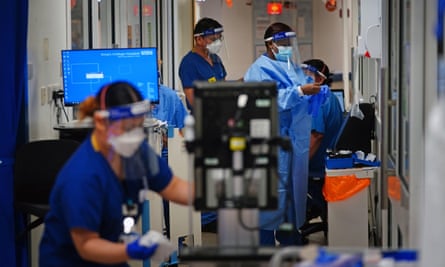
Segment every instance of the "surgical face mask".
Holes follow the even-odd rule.
[[[222,43],[220,39],[218,39],[216,40],[210,44],[209,44],[205,47],[208,49],[209,53],[213,54],[217,54],[220,50],[222,46]]]
[[[137,150],[145,138],[145,135],[142,127],[138,127],[118,136],[110,136],[108,141],[116,152],[120,155],[124,157],[131,157]]]
[[[272,48],[272,51],[274,55],[276,60],[280,61],[287,62],[292,58],[292,46],[276,46],[278,50],[278,52],[275,52]]]

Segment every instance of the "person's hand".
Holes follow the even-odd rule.
[[[156,261],[162,261],[168,259],[168,258],[172,253],[175,249],[175,248],[171,242],[165,236],[158,232],[153,230],[150,230],[150,231],[143,235],[140,239],[139,244],[147,247],[151,247],[153,245],[157,245],[157,249],[155,249],[154,254],[150,258]]]
[[[306,84],[301,86],[301,89],[305,96],[306,95],[313,95],[319,93],[320,89],[321,89],[321,85],[317,83],[309,83],[311,84]]]
[[[153,243],[150,245],[146,246],[145,244],[141,244],[140,239],[141,238],[138,238],[127,245],[126,250],[127,253],[130,258],[135,259],[144,260],[150,258],[156,251],[158,247],[158,243]]]

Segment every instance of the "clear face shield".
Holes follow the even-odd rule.
[[[323,73],[319,71],[313,66],[306,64],[305,65],[304,63],[300,65],[306,77],[307,81],[307,83],[312,83],[323,84],[323,83],[327,78]]]
[[[219,27],[221,28],[210,29],[203,31],[205,32],[194,34],[194,37],[202,36],[203,38],[207,39],[209,43],[208,43],[206,47],[210,54],[219,54],[222,50],[223,54],[227,56],[227,51],[224,40],[224,36],[222,35],[223,31],[223,27]]]
[[[107,159],[111,165],[117,164],[119,173],[125,180],[142,180],[146,184],[146,177],[148,173],[154,175],[158,173],[159,169],[156,155],[152,150],[148,148],[149,144],[149,132],[144,124],[151,115],[149,101],[142,101],[127,105],[115,107],[105,110],[96,111],[102,118],[107,118],[109,122],[108,133],[108,142],[112,148]],[[148,185],[144,184],[144,188],[148,189]]]
[[[300,56],[298,48],[298,44],[295,32],[279,32],[270,37],[265,39],[266,43],[271,41],[273,45],[272,50],[276,60],[288,63],[289,68],[294,64],[298,66],[300,63]]]

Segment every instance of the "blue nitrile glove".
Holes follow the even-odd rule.
[[[327,85],[322,85],[320,89],[320,92],[314,95],[311,95],[311,97],[309,100],[309,104],[308,113],[310,114],[314,117],[316,117],[321,106],[322,105],[324,104],[330,93],[329,88]]]
[[[139,243],[140,239],[138,238],[127,245],[126,250],[126,251],[130,258],[135,259],[144,260],[149,258],[155,253],[157,248],[158,248],[158,244],[153,244],[149,246],[142,245]]]

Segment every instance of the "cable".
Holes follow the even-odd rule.
[[[66,122],[69,122],[69,118],[64,106],[63,100],[64,96],[64,91],[62,90],[56,90],[58,91],[53,91],[52,98],[57,109],[56,114],[56,118],[58,125],[60,122],[60,116],[61,110],[62,110],[65,116]],[[58,101],[59,99],[60,103]]]

